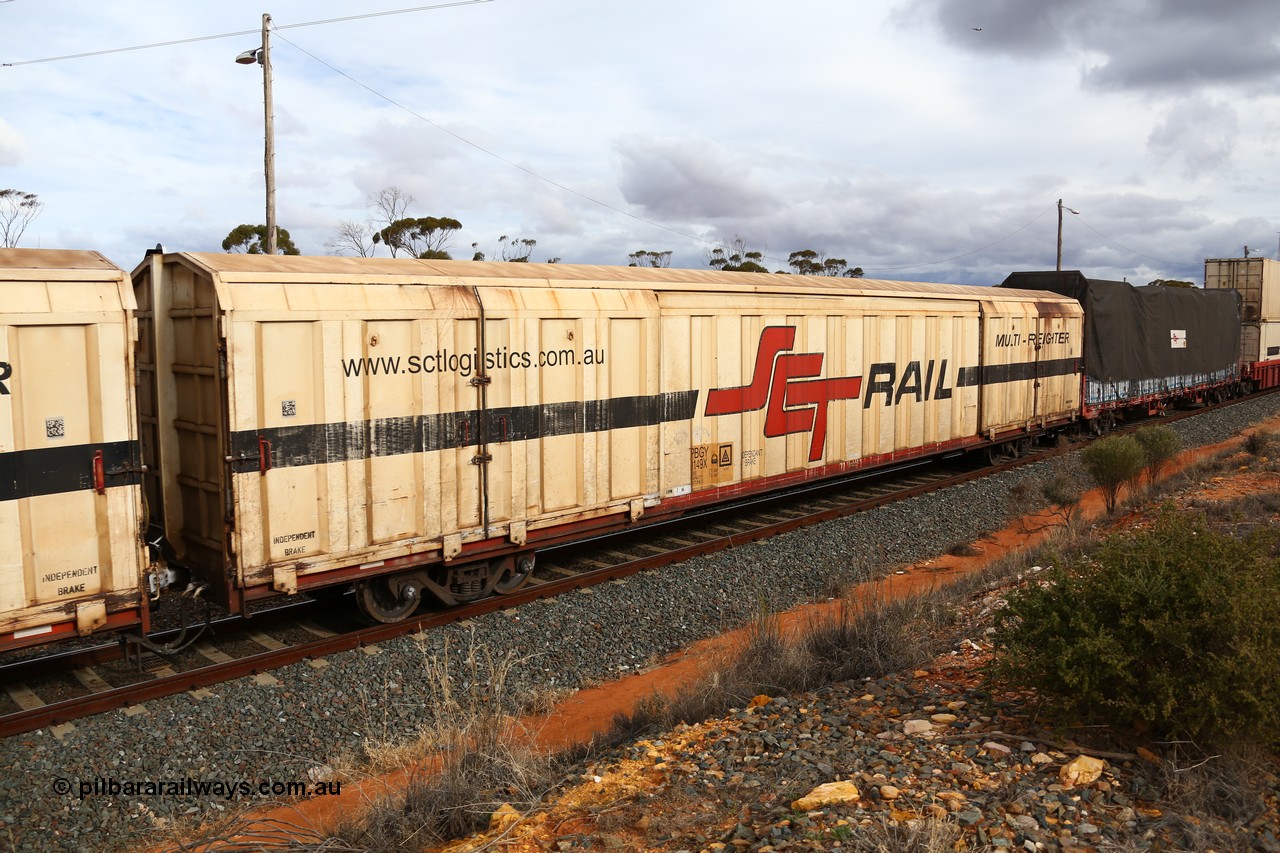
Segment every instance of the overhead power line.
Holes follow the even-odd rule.
[[[409,13],[487,3],[493,0],[459,0],[453,2],[288,24],[272,23],[271,27],[280,39],[315,61],[400,110],[472,147],[481,152],[550,185],[610,211],[704,245],[719,248],[728,248],[725,244],[688,233],[622,209],[594,198],[504,157],[433,121],[335,66],[281,35],[279,31]],[[129,46],[11,62],[0,63],[0,67],[12,67],[77,59],[259,34],[261,29],[252,29]],[[762,255],[764,259],[786,264],[785,259]],[[907,267],[885,269],[903,269]]]
[[[279,34],[280,39],[315,61],[400,110],[479,151],[552,186],[605,209],[686,239],[712,247],[727,249],[725,244],[682,231],[599,200],[508,159],[435,122],[322,59]],[[78,59],[260,34],[260,29],[244,30],[34,59],[0,63],[0,67],[13,67]],[[494,0],[457,0],[451,2],[366,13],[288,24],[272,23],[272,31],[287,30],[488,3]],[[992,242],[964,253],[932,261],[870,269],[866,272],[889,272],[936,265],[958,260],[982,252],[1011,238],[1041,219],[1054,205],[1050,205],[1022,226]],[[1116,247],[1140,257],[1175,266],[1183,263],[1149,256],[1121,244],[1081,220],[1082,225]],[[763,255],[763,259],[787,264],[786,259]]]
[[[1029,227],[1041,218],[1057,205],[1050,205],[1025,224],[1006,235],[986,245],[961,254],[939,260],[892,267],[879,267],[868,271],[877,272],[902,270],[945,263],[967,257],[992,247],[1014,236]]]
[[[500,155],[435,122],[301,47],[283,36],[279,36],[280,39],[320,64],[395,107],[467,145],[501,162],[563,191],[611,211],[684,238],[711,246],[726,248],[720,243],[690,234],[622,209],[594,198]],[[768,258],[773,261],[782,259]]]
[[[250,35],[260,34],[260,28],[152,43],[34,59],[0,63],[0,67],[11,67],[76,59],[171,46]],[[273,24],[273,29],[280,30],[315,26],[354,21],[365,19],[486,3],[494,0],[458,0],[454,2],[369,13],[312,21],[288,24]]]
[[[1137,256],[1159,263],[1174,266],[1180,266],[1195,265],[1201,263],[1198,261],[1174,261],[1150,256],[1132,249],[1122,244],[1099,231],[1091,226],[1081,218],[1080,223],[1089,230],[1116,247]]]
[[[501,162],[563,191],[610,211],[686,239],[714,248],[730,249],[726,244],[695,235],[617,207],[581,192],[511,160],[437,123],[314,54],[283,36],[278,38],[313,60],[398,109],[469,146]],[[871,271],[892,271],[939,264],[973,255],[1008,239],[1032,225],[1054,206],[1050,205],[1038,215],[1016,230],[987,245],[949,258],[901,266],[877,268]],[[790,260],[761,253],[761,259],[786,264]]]

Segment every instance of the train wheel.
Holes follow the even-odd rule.
[[[535,560],[532,554],[517,556],[512,563],[504,568],[502,574],[495,587],[495,591],[500,594],[511,594],[522,588],[527,584],[533,573],[535,565]]]
[[[358,608],[364,616],[375,622],[390,624],[404,620],[416,609],[420,601],[420,595],[416,585],[410,581],[399,581],[395,578],[379,577],[361,581],[355,585],[355,597]]]

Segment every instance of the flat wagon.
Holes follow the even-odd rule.
[[[1239,382],[1240,300],[1234,292],[1157,285],[1138,287],[1122,282],[1086,278],[1081,272],[1071,271],[1014,272],[1000,287],[1043,289],[1076,299],[1084,309],[1084,362],[1082,415],[1097,431],[1105,432],[1117,417],[1131,411],[1153,414],[1174,403],[1202,401],[1228,394]]]
[[[405,618],[427,594],[449,603],[516,589],[528,579],[537,548],[726,499],[914,457],[982,447],[1019,448],[1040,432],[1073,422],[1080,407],[1081,311],[1075,301],[1055,294],[962,286],[684,270],[350,258],[175,253],[150,255],[133,273],[138,312],[139,417],[148,522],[171,563],[205,586],[209,597],[235,610],[257,597],[351,586],[365,614],[384,622]]]
[[[133,384],[133,291],[127,274],[96,252],[16,249],[0,249],[0,508],[0,649],[34,645],[105,628],[148,627],[144,575],[147,563],[139,532],[141,514]]]

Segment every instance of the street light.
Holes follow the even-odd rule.
[[[1058,216],[1057,245],[1057,271],[1061,271],[1062,253],[1062,239],[1063,217],[1064,209],[1072,214],[1079,215],[1079,211],[1069,207],[1064,207],[1062,199],[1057,200]]]
[[[263,70],[265,143],[264,164],[266,191],[266,253],[272,255],[277,254],[277,239],[275,207],[274,152],[273,109],[269,37],[270,15],[265,13],[262,17],[262,42],[260,47],[242,52],[234,60],[239,64],[260,64]]]

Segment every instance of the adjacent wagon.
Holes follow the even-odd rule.
[[[127,274],[95,251],[0,249],[0,517],[0,648],[38,644],[105,628],[146,627],[145,560],[139,528],[141,514],[133,386],[133,291]]]
[[[1152,285],[1138,288],[1125,282],[1089,279],[1078,271],[1013,272],[1000,287],[1040,289],[1068,296],[1080,303],[1085,313],[1083,350],[1084,362],[1083,417],[1104,432],[1117,416],[1130,411],[1153,415],[1169,405],[1217,399],[1234,391],[1238,383],[1241,322],[1240,298],[1235,291]]]
[[[1080,410],[1081,311],[1076,301],[1050,293],[943,285],[683,270],[406,260],[177,253],[152,255],[133,272],[138,314],[139,417],[148,523],[170,562],[204,586],[208,597],[234,610],[266,595],[354,587],[366,614],[384,622],[402,619],[428,594],[449,603],[514,590],[529,577],[537,548],[737,496],[950,450],[1024,446],[1032,436],[1073,422]]]

